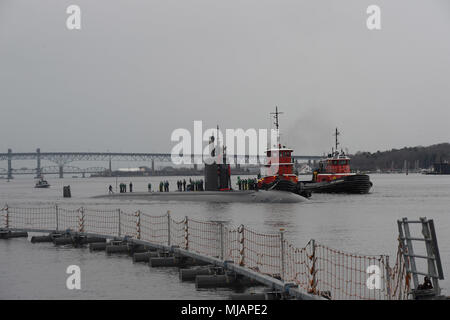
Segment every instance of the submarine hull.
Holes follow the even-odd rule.
[[[249,203],[294,203],[306,201],[306,198],[298,194],[290,192],[275,190],[261,190],[257,191],[253,190],[248,190],[244,191],[197,191],[187,192],[147,192],[119,193],[97,196],[93,198],[97,198],[132,200],[136,199],[152,201],[179,201],[184,202],[188,201],[207,202],[215,202],[230,203],[234,202]]]

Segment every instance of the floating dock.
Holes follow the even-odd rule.
[[[369,299],[442,299],[438,281],[443,278],[433,221],[425,218],[415,221],[409,221],[405,218],[399,222],[400,238],[395,266],[390,267],[388,255],[368,255],[354,254],[334,249],[311,240],[303,247],[297,247],[287,240],[283,230],[272,234],[256,232],[242,225],[236,228],[220,222],[198,220],[189,218],[175,219],[169,213],[158,216],[150,215],[140,211],[128,213],[119,209],[101,210],[84,208],[66,209],[58,206],[42,208],[21,208],[5,206],[0,212],[4,228],[0,230],[1,239],[28,236],[27,232],[48,233],[43,236],[33,236],[30,242],[51,242],[55,245],[79,247],[88,245],[91,251],[104,251],[108,254],[125,254],[133,258],[134,263],[147,263],[153,268],[178,267],[181,281],[193,281],[197,289],[206,290],[211,288],[262,285],[266,287],[262,292],[252,295],[233,295],[232,299]],[[413,255],[412,240],[421,240],[427,243],[427,256]],[[423,238],[412,236],[407,228],[410,223],[422,223]],[[417,270],[414,260],[419,258],[428,259],[428,271]],[[424,275],[432,279],[431,287],[427,282],[419,284],[419,275]],[[378,281],[372,287],[373,270],[377,270]]]

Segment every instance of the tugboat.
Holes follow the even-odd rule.
[[[258,189],[269,190],[277,190],[293,192],[308,198],[311,196],[311,192],[304,189],[303,183],[298,181],[298,177],[293,171],[294,164],[292,160],[292,155],[293,149],[287,148],[280,143],[279,130],[279,115],[283,112],[278,112],[278,108],[276,107],[275,113],[270,113],[274,115],[277,134],[277,142],[276,147],[268,149],[266,152],[266,162],[264,166],[261,170],[261,177],[258,181]]]
[[[36,188],[46,188],[50,187],[50,185],[47,181],[42,178],[44,177],[40,177],[38,181],[36,182],[35,187]]]
[[[343,151],[339,152],[338,149],[339,142],[338,141],[339,132],[336,127],[335,136],[335,149],[332,149],[333,152],[319,162],[319,168],[314,170],[312,180],[305,183],[305,188],[313,192],[322,193],[340,193],[363,194],[367,194],[373,185],[368,175],[362,174],[352,173],[350,169],[350,159]]]

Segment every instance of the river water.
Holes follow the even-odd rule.
[[[271,204],[267,203],[214,203],[132,200],[92,199],[94,195],[106,194],[108,186],[133,181],[133,191],[147,191],[147,183],[151,182],[154,189],[162,179],[169,181],[172,190],[180,177],[93,178],[60,178],[46,177],[51,185],[50,189],[35,189],[32,177],[17,177],[10,181],[0,180],[0,205],[27,207],[47,206],[57,204],[61,207],[118,208],[130,212],[140,209],[147,213],[161,215],[170,210],[173,216],[181,218],[185,216],[206,220],[224,220],[235,226],[243,224],[254,230],[265,232],[277,232],[284,227],[287,239],[301,248],[311,239],[330,247],[349,252],[369,255],[388,254],[394,259],[397,248],[397,219],[404,217],[415,219],[424,216],[435,221],[441,258],[446,279],[440,282],[444,294],[449,295],[450,283],[448,269],[450,262],[450,176],[383,174],[372,174],[371,179],[375,185],[368,195],[346,195],[314,194],[312,198],[302,203]],[[51,244],[32,244],[26,239],[0,240],[0,299],[225,299],[231,294],[229,290],[196,291],[193,283],[179,282],[177,269],[151,269],[145,264],[133,264],[128,257],[106,256],[104,252],[92,253],[87,249],[56,248]],[[80,266],[82,290],[66,290],[66,267],[73,264]],[[62,198],[62,190],[65,185],[71,185],[72,198]]]

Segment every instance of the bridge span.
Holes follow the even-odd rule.
[[[108,169],[104,167],[94,167],[82,168],[74,166],[43,166],[39,172],[46,175],[51,174],[59,174],[62,178],[64,174],[81,174],[83,178],[87,174],[98,174],[106,172]],[[11,175],[33,175],[37,173],[37,170],[34,168],[26,168],[14,169],[13,167]],[[0,175],[8,175],[8,170],[0,167]]]
[[[17,153],[8,148],[8,153],[0,153],[0,161],[7,161],[7,169],[0,169],[0,175],[6,173],[7,177],[11,179],[14,174],[36,174],[37,177],[46,172],[41,165],[42,160],[50,161],[57,164],[59,176],[62,178],[64,173],[96,173],[104,171],[99,169],[105,169],[99,167],[83,169],[75,167],[71,167],[65,170],[67,164],[76,161],[109,161],[109,170],[112,171],[112,161],[146,161],[151,162],[151,168],[153,173],[155,170],[155,161],[166,162],[171,162],[171,153],[128,153],[106,152],[41,152],[40,148],[36,148],[36,152],[23,152]],[[234,155],[235,162],[239,167],[239,164],[244,164],[253,161],[252,163],[263,163],[258,155]],[[13,169],[12,160],[36,160],[36,169]],[[312,161],[320,159],[322,156],[310,155],[293,155],[294,161]],[[198,166],[194,163],[202,163],[203,155],[190,154],[194,167]],[[46,173],[55,173],[54,167]]]

